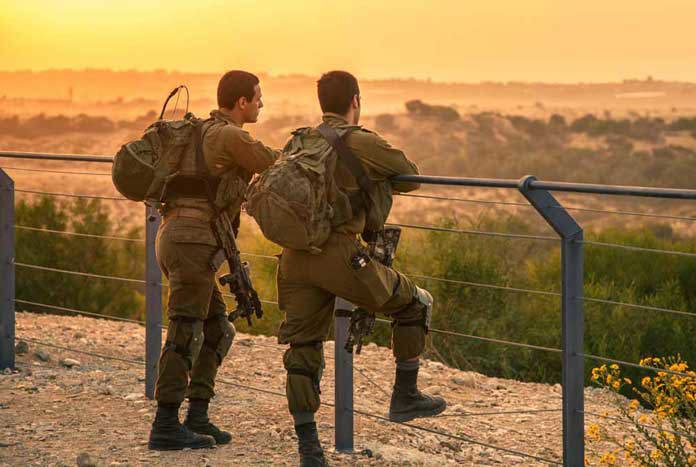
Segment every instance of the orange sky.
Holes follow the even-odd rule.
[[[696,27],[696,0],[421,0],[165,0],[0,0],[0,69],[101,68],[153,70],[157,69],[218,72],[235,67],[274,74],[297,73],[317,74],[331,68],[346,68],[365,78],[414,77],[448,81],[514,80],[537,81],[611,81],[652,76],[662,79],[696,81],[696,41],[690,32]]]

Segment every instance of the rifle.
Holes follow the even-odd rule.
[[[223,254],[228,264],[230,272],[221,276],[218,281],[223,287],[228,285],[237,303],[237,308],[229,314],[228,319],[232,323],[239,317],[245,317],[250,327],[252,323],[252,314],[260,319],[263,315],[262,306],[257,293],[253,287],[249,274],[249,262],[241,262],[240,253],[236,245],[235,234],[235,223],[230,218],[229,214],[223,210],[216,215],[211,222],[212,229]]]
[[[396,251],[400,239],[401,229],[398,227],[386,227],[382,230],[363,234],[363,238],[367,241],[368,245],[369,256],[373,259],[390,268],[396,255]],[[360,354],[363,343],[363,339],[371,334],[375,324],[376,316],[363,308],[357,307],[352,310],[349,332],[344,349],[349,353],[353,353],[353,347],[356,346],[356,354]]]

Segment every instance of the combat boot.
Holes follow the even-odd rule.
[[[317,428],[315,422],[311,422],[299,425],[295,425],[295,429],[298,439],[300,457],[300,467],[322,467],[329,466],[319,440]]]
[[[208,415],[209,399],[189,399],[189,405],[187,415],[183,425],[190,430],[201,435],[208,435],[213,437],[217,445],[227,444],[231,441],[232,437],[229,432],[223,431],[210,422]]]
[[[155,419],[152,425],[148,446],[152,450],[182,450],[187,448],[191,449],[210,448],[215,446],[215,439],[211,436],[198,434],[190,430],[180,423],[178,417],[178,405],[158,405]]]
[[[403,369],[397,368],[396,373],[396,379],[391,400],[389,412],[389,420],[396,422],[406,422],[421,417],[430,417],[442,413],[446,408],[446,401],[440,397],[427,395],[418,390],[417,386],[418,366],[413,369]]]

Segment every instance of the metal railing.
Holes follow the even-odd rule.
[[[145,239],[46,229],[34,226],[16,225],[14,217],[14,195],[20,193],[124,201],[121,197],[15,189],[13,180],[0,168],[0,368],[14,368],[15,304],[28,305],[81,315],[132,322],[144,325],[146,329],[145,360],[133,360],[89,352],[25,337],[27,341],[102,358],[145,366],[145,394],[152,399],[162,341],[162,279],[155,257],[154,241],[160,220],[157,212],[149,207],[145,212]],[[563,436],[563,466],[584,466],[584,415],[597,415],[584,409],[584,360],[589,359],[656,371],[653,367],[583,352],[584,326],[583,303],[590,302],[693,317],[696,313],[646,305],[620,302],[601,297],[586,297],[583,292],[583,245],[626,249],[642,252],[696,257],[693,253],[648,248],[583,240],[583,229],[567,211],[588,212],[692,221],[696,218],[639,212],[595,209],[580,207],[564,207],[551,195],[550,191],[696,200],[696,190],[687,190],[610,186],[540,181],[530,175],[519,180],[414,176],[398,176],[398,180],[437,185],[513,189],[521,193],[529,203],[467,199],[429,194],[404,194],[400,196],[434,200],[529,208],[537,211],[559,237],[449,228],[404,223],[394,224],[404,228],[456,234],[485,236],[561,243],[562,283],[560,292],[513,287],[507,284],[480,283],[413,273],[405,273],[415,279],[437,281],[459,287],[470,287],[541,296],[561,302],[562,322],[561,349],[442,329],[429,329],[432,333],[562,355],[562,408],[508,410],[493,412],[466,412],[462,414],[444,414],[439,417],[464,416],[491,416],[512,413],[535,413],[562,412]],[[49,266],[17,262],[14,258],[14,230],[38,231],[56,235],[69,235],[145,243],[145,277],[141,279],[96,274],[86,271],[70,271]],[[14,298],[15,266],[64,274],[75,274],[93,279],[126,281],[145,287],[146,321],[123,318],[72,308]],[[335,409],[335,444],[339,451],[353,450],[353,418],[355,414],[384,422],[389,419],[353,407],[353,369],[384,395],[390,395],[364,371],[353,365],[353,355],[345,351],[342,345],[336,345],[333,358],[335,365],[335,404],[323,403]],[[486,443],[469,436],[461,436],[410,423],[403,423],[408,427],[551,464],[560,464],[556,461],[505,447]],[[5,152],[0,152],[0,157],[23,159],[113,163],[111,157]],[[351,318],[343,310],[351,310],[353,305],[339,298],[336,302],[335,334],[337,342],[344,342]],[[105,172],[70,171],[4,166],[8,170],[57,173],[88,176],[109,175]],[[286,397],[283,393],[225,381],[223,383],[278,397]],[[242,254],[264,260],[278,260],[274,256],[246,252]],[[661,369],[659,371],[690,377],[683,373]],[[263,299],[264,303],[277,305],[276,301]],[[381,323],[392,323],[388,320],[377,319]],[[284,350],[279,346],[269,346],[277,350]]]

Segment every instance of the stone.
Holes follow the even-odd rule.
[[[35,356],[40,360],[44,362],[48,362],[52,359],[51,358],[50,354],[46,351],[42,349],[37,349],[34,353]]]
[[[84,452],[82,452],[77,456],[76,463],[78,467],[97,467],[97,463],[88,453]]]
[[[71,368],[82,365],[81,364],[78,360],[77,360],[69,358],[65,358],[60,361],[61,365],[67,368]]]
[[[28,353],[29,349],[29,345],[26,341],[22,340],[19,340],[15,346],[15,353],[18,355],[22,355]]]
[[[102,395],[113,395],[114,393],[114,389],[110,386],[102,386],[98,388],[98,393]]]
[[[6,375],[12,375],[13,373],[11,368],[6,368],[3,370],[3,374]]]
[[[426,394],[433,395],[440,395],[442,392],[442,387],[438,386],[429,386],[422,391],[426,393]]]
[[[136,400],[141,399],[142,395],[139,393],[133,393],[126,395],[124,398],[125,400],[132,401]]]
[[[476,379],[472,374],[468,373],[463,373],[465,374],[453,376],[451,379],[452,383],[458,385],[472,388],[476,386]]]

